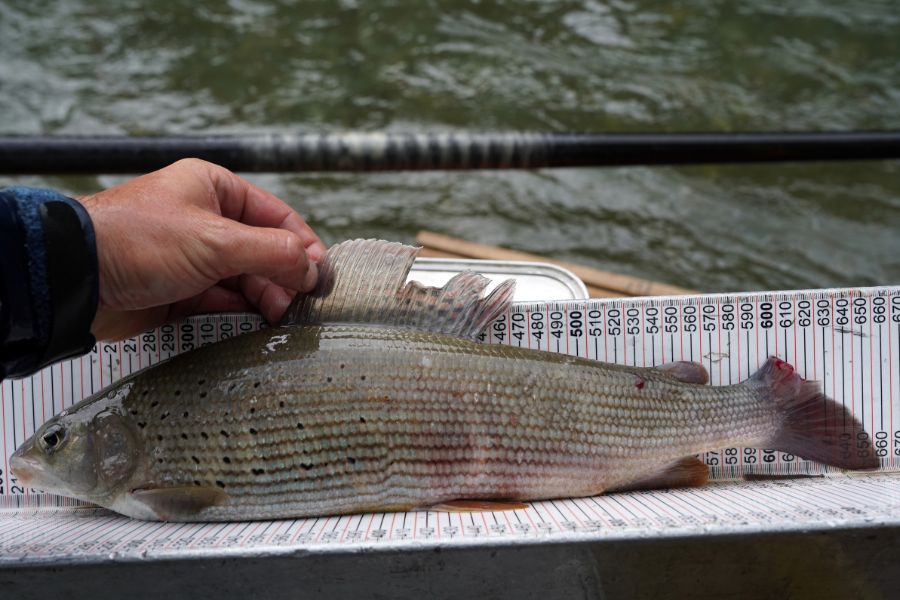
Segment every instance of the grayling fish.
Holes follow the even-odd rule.
[[[434,507],[466,507],[464,500],[527,500],[593,495],[612,490],[703,483],[708,469],[693,456],[711,449],[736,446],[772,448],[847,469],[867,469],[879,466],[872,447],[867,454],[841,444],[842,434],[856,441],[862,425],[779,358],[772,358],[752,377],[737,385],[709,387],[703,366],[681,362],[659,368],[624,367],[541,351],[475,343],[472,338],[509,306],[513,285],[508,281],[481,299],[487,279],[464,272],[439,289],[404,282],[417,250],[389,242],[356,240],[332,247],[321,267],[320,284],[312,295],[295,300],[283,326],[248,334],[189,352],[129,377],[52,418],[15,452],[10,464],[22,484],[86,500],[136,518],[185,521],[278,518]]]

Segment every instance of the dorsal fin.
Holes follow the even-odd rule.
[[[501,314],[512,302],[515,280],[506,280],[485,298],[481,295],[490,280],[474,272],[464,272],[455,276],[442,288],[426,287],[417,282],[404,283],[419,249],[398,243],[376,240],[352,240],[335,245],[329,249],[319,266],[319,279],[315,290],[307,295],[297,295],[285,314],[281,324],[338,322],[383,324],[444,333],[466,338],[474,338],[492,320]]]

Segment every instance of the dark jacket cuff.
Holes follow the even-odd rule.
[[[0,378],[26,376],[51,363],[90,351],[95,341],[89,330],[98,305],[99,279],[95,237],[92,222],[85,208],[78,202],[52,190],[21,187],[0,190]]]

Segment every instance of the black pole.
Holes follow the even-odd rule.
[[[288,134],[229,136],[124,137],[113,136],[0,136],[0,174],[62,174],[139,173],[160,168],[181,158],[197,156],[240,172],[372,171],[479,169],[517,169],[579,167],[892,159],[900,158],[900,131],[865,132],[739,133],[635,133],[631,134],[431,133],[416,134],[374,133]]]

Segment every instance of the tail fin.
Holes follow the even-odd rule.
[[[818,383],[802,379],[791,365],[775,357],[771,357],[752,377],[753,381],[767,389],[781,419],[778,430],[765,446],[842,469],[861,470],[878,468],[880,464],[869,436],[864,431],[863,425],[843,407],[821,393]]]

